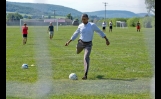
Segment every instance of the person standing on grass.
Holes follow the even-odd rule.
[[[48,26],[49,38],[52,39],[54,34],[54,25],[53,27],[52,23],[51,21],[49,26]]]
[[[138,20],[137,24],[137,28],[136,26],[137,29],[137,33],[139,31],[140,33],[140,22]]]
[[[23,40],[23,44],[24,46],[27,42],[28,29],[28,27],[26,23],[24,23],[24,25],[22,27]]]
[[[109,33],[111,31],[112,33],[112,21],[110,21],[109,24]]]
[[[78,42],[76,46],[76,53],[79,54],[84,48],[84,75],[82,79],[82,80],[86,80],[87,79],[88,69],[89,69],[90,55],[93,43],[92,45],[93,34],[94,36],[94,31],[100,35],[101,37],[105,39],[106,45],[109,45],[110,43],[104,32],[103,32],[97,27],[95,23],[89,22],[88,23],[88,19],[89,19],[87,14],[82,14],[81,18],[82,22],[78,27],[76,31],[73,34],[70,39],[70,40],[65,43],[65,46],[68,46],[70,42],[75,40],[78,36],[79,34],[80,36]]]
[[[107,22],[103,21],[102,25],[102,29],[105,33],[106,27],[106,23]]]

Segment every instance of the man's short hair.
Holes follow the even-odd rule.
[[[86,14],[82,14],[82,17],[87,17],[88,19],[88,15]]]
[[[27,25],[25,22],[24,25]]]

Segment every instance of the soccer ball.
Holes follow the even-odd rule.
[[[76,74],[75,73],[71,73],[69,76],[69,79],[72,80],[77,80],[78,79]]]
[[[24,69],[28,69],[28,65],[26,64],[22,64],[22,68]]]

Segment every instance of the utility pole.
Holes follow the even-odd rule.
[[[55,18],[55,11],[57,10],[54,10],[54,20]]]
[[[44,15],[42,15],[42,20],[44,17]]]
[[[109,4],[105,2],[103,2],[105,5],[105,19],[103,20],[106,20],[106,4]]]

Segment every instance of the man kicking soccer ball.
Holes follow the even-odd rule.
[[[89,66],[90,57],[89,57],[91,52],[92,46],[92,41],[94,33],[95,30],[97,34],[98,33],[101,37],[105,39],[106,43],[106,45],[109,45],[110,43],[105,34],[106,33],[104,33],[97,27],[95,23],[89,22],[88,23],[88,19],[89,19],[87,14],[83,14],[81,18],[82,19],[82,23],[78,26],[77,30],[76,30],[69,41],[65,43],[65,46],[68,46],[71,41],[75,40],[78,36],[79,34],[80,36],[80,37],[77,44],[76,49],[77,47],[76,51],[78,55],[84,48],[85,53],[84,51],[84,71],[85,69],[84,77],[81,79],[86,80],[87,78],[87,77]]]

